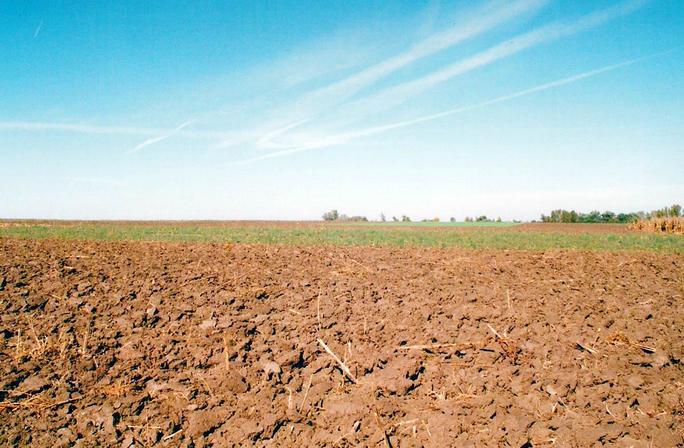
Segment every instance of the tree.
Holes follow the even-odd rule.
[[[672,216],[677,217],[681,215],[682,208],[681,205],[677,204],[675,204],[670,207],[670,211]]]
[[[577,223],[629,223],[634,222],[640,219],[648,219],[652,217],[657,217],[678,216],[681,212],[681,207],[676,204],[670,207],[666,207],[647,213],[642,212],[618,213],[617,214],[611,211],[607,211],[601,212],[596,210],[589,213],[579,213],[574,210],[569,211],[562,209],[553,210],[550,216],[543,214],[541,216],[541,222],[548,222]]]
[[[328,221],[335,221],[339,219],[339,216],[338,211],[334,209],[328,212],[327,212],[322,215],[323,220]]]
[[[631,223],[636,221],[640,219],[640,217],[639,213],[619,213],[617,216],[617,221],[620,223]],[[643,212],[639,212],[642,214],[643,216]]]
[[[485,222],[489,221],[486,215],[481,215],[475,220],[478,222]]]
[[[451,217],[450,220],[451,223],[455,223],[456,221],[457,220],[453,217]]]
[[[552,222],[558,222],[558,223],[562,222],[562,214],[563,210],[559,209],[551,211],[550,220]]]
[[[402,215],[401,221],[404,222],[411,222],[411,220],[408,216],[404,215]]]
[[[380,215],[381,222],[386,222],[386,217],[384,213],[382,211]]]
[[[596,223],[600,222],[601,216],[601,215],[600,211],[591,211],[587,216],[585,221],[584,222],[592,223]]]
[[[395,216],[393,216],[392,219],[393,222],[397,222],[400,220]]]

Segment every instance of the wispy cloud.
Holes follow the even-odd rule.
[[[144,141],[137,145],[127,153],[130,154],[137,152],[147,147],[160,142],[168,139],[179,134],[183,129],[195,122],[195,120],[189,120],[169,132],[151,138]]]
[[[328,136],[319,140],[312,140],[301,145],[238,162],[242,164],[285,156],[305,151],[344,144],[353,140],[435,120],[445,117],[475,110],[547,90],[549,90],[632,65],[639,62],[669,54],[682,48],[677,47],[668,50],[602,67],[539,85],[516,92],[467,106],[455,108],[416,118],[368,128],[357,131]]]

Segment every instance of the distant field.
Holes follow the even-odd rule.
[[[684,250],[684,237],[628,232],[624,226],[558,225],[528,224],[516,225],[497,223],[489,227],[446,225],[440,226],[415,223],[380,225],[346,225],[315,223],[249,223],[229,222],[197,223],[165,222],[154,223],[110,222],[0,222],[0,237],[12,237],[30,239],[65,239],[70,240],[207,242],[304,245],[379,246],[455,247],[477,249],[509,249],[532,250],[567,249],[598,251],[652,251],[683,254]]]
[[[438,222],[434,221],[424,221],[410,222],[394,221],[380,222],[375,221],[371,222],[360,222],[350,223],[350,225],[372,226],[377,227],[381,226],[396,227],[508,227],[518,225],[518,224],[511,222],[467,222],[463,221],[453,222],[447,221],[449,222],[442,221]],[[346,225],[346,223],[342,223],[339,225]]]

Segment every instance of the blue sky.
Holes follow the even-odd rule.
[[[553,208],[632,210],[648,210],[684,200],[684,3],[678,0],[574,1],[529,0],[457,1],[148,1],[51,2],[8,0],[0,5],[0,218],[157,219],[315,219],[332,207],[349,214],[450,218],[484,214],[510,219],[533,219]]]

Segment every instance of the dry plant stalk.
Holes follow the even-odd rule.
[[[224,349],[224,358],[225,368],[228,370],[230,366],[229,357],[229,347],[228,340],[226,336],[223,337]]]
[[[684,217],[664,217],[660,218],[651,218],[647,220],[640,220],[630,225],[629,229],[633,230],[657,233],[684,234]]]
[[[43,393],[39,393],[39,394],[31,396],[22,400],[16,401],[11,401],[7,400],[0,403],[0,411],[3,411],[7,409],[12,410],[22,408],[31,411],[41,411],[80,400],[83,397],[79,397],[63,400],[58,402],[50,403],[45,397]]]
[[[583,351],[586,351],[592,354],[592,355],[596,355],[598,353],[597,350],[594,349],[590,347],[579,342],[576,342],[575,344],[575,348],[576,347]]]
[[[165,441],[170,439],[179,434],[184,430],[181,429],[169,435],[165,436],[162,440],[164,440]]]
[[[31,334],[22,337],[22,328],[18,329],[17,334],[16,341],[14,344],[14,361],[17,362],[23,358],[26,357],[33,359],[42,357],[48,353],[54,343],[48,335],[43,338],[39,337],[30,315],[26,319]]]
[[[416,345],[400,346],[395,348],[398,350],[433,350],[443,348],[457,348],[459,349],[472,348],[476,345],[472,343],[443,343],[441,344],[434,344]]]
[[[59,357],[62,361],[66,360],[68,349],[71,344],[71,334],[61,329],[58,337],[59,347]]]
[[[0,411],[3,411],[7,409],[11,410],[23,408],[29,410],[40,410],[45,408],[45,404],[46,400],[42,394],[37,394],[24,399],[23,400],[15,401],[5,400],[7,401],[0,402]]]
[[[638,343],[632,340],[625,335],[619,332],[617,332],[610,335],[606,340],[609,343],[615,345],[625,345],[631,348],[635,349],[640,350],[646,353],[652,354],[656,352],[656,348]]]
[[[320,293],[317,298],[317,313],[318,329],[319,334],[321,331],[321,322],[320,303]]]
[[[520,359],[520,355],[522,351],[520,347],[515,343],[515,341],[498,333],[496,329],[489,324],[486,324],[490,330],[495,336],[497,341],[500,345],[502,349],[504,356],[512,360],[514,364],[518,363]]]
[[[301,411],[306,401],[308,394],[310,388],[312,383],[313,375],[311,375],[307,384],[307,385],[304,396],[298,408],[298,412],[302,412]]]
[[[505,338],[498,333],[490,324],[487,324],[487,326],[497,338],[497,339],[501,340],[505,340]]]
[[[292,408],[292,389],[289,387],[285,386],[285,388],[288,392],[288,397],[287,402],[288,410],[291,410]]]
[[[124,396],[128,394],[132,388],[130,384],[123,379],[118,379],[110,384],[104,385],[100,387],[100,392],[110,398],[116,397],[116,398]]]
[[[373,273],[373,270],[363,264],[352,258],[348,258],[349,260],[365,269],[368,272]]]
[[[355,384],[357,383],[357,380],[350,370],[334,352],[326,345],[324,341],[319,338],[317,340],[327,353],[337,362],[339,366],[347,377]]]
[[[87,322],[86,325],[79,349],[79,354],[84,357],[86,356],[88,347],[88,338],[90,330],[90,322]]]

